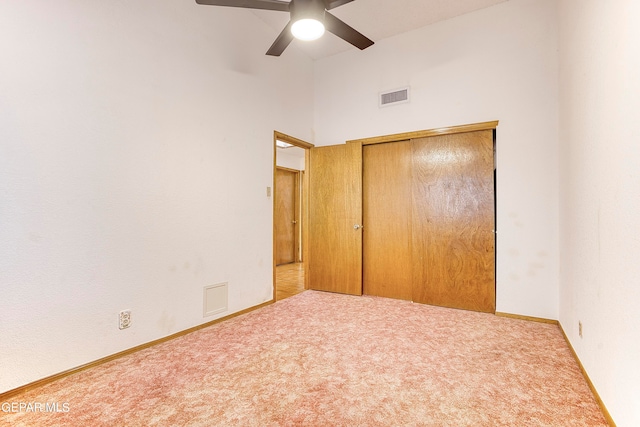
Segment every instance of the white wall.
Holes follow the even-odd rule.
[[[266,197],[266,187],[272,185],[274,129],[311,140],[313,75],[312,62],[291,46],[280,59],[263,55],[277,34],[248,11],[200,6],[184,0],[95,1],[0,1],[0,308],[0,392],[214,319],[203,317],[202,287],[221,282],[229,282],[229,308],[220,317],[272,299],[272,201]],[[132,309],[133,326],[121,332],[117,326],[117,313],[123,309]]]
[[[292,147],[285,149],[277,149],[276,156],[276,165],[282,167],[298,170],[305,170],[305,150],[301,148],[297,147]]]
[[[561,267],[560,321],[595,386],[617,425],[630,427],[640,425],[640,302],[640,148],[640,122],[637,115],[640,110],[640,3],[636,0],[621,0],[605,2],[598,0],[561,0],[560,5],[560,102],[561,238],[560,243]],[[578,335],[578,321],[583,323],[583,338]]]
[[[497,139],[498,188],[497,193],[497,311],[554,319],[558,319],[558,236],[557,101],[557,16],[555,0],[512,0],[505,3],[381,41],[365,51],[354,50],[318,61],[315,67],[315,145],[339,144],[346,140],[493,120],[499,120]],[[411,87],[411,103],[378,109],[377,97],[379,92],[406,86]]]

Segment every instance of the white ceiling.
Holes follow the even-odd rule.
[[[503,2],[508,0],[356,0],[332,10],[331,13],[375,42],[402,33],[444,20]],[[318,59],[356,48],[332,34],[327,33],[321,39],[310,42],[295,40],[291,43],[313,58]],[[274,39],[286,25],[289,19],[288,13],[262,10],[250,10],[268,25],[274,29]],[[263,50],[267,51],[272,43],[266,42]]]

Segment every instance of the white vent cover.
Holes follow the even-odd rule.
[[[409,87],[399,89],[388,92],[380,93],[379,100],[379,106],[382,107],[404,103],[409,103]]]
[[[204,298],[203,317],[209,316],[226,311],[228,303],[228,283],[221,283],[214,285],[206,286],[204,289]]]

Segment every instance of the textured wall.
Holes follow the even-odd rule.
[[[497,135],[497,216],[498,228],[497,251],[497,311],[558,319],[558,211],[557,128],[557,33],[556,2],[551,0],[512,0],[501,4],[381,41],[365,51],[352,51],[317,61],[315,68],[316,99],[315,117],[316,145],[338,144],[352,139],[500,119]],[[411,87],[411,103],[378,109],[377,93],[406,86]]]
[[[272,299],[272,201],[266,197],[266,187],[272,185],[274,128],[310,140],[312,121],[312,63],[292,46],[280,59],[263,55],[276,34],[248,11],[198,6],[193,1],[167,0],[116,2],[59,0],[0,3],[0,290],[0,392],[208,321],[203,315],[203,286],[229,282],[229,310],[219,317]],[[121,309],[132,309],[133,327],[120,332],[116,317]]]
[[[640,271],[640,127],[638,116],[640,109],[640,28],[637,21],[640,16],[640,3],[635,0],[602,1],[596,0],[561,0],[560,5],[560,97],[561,245],[561,279],[560,318],[562,325],[618,427],[640,426],[640,342],[640,290],[638,279]],[[583,338],[578,335],[578,322],[583,324]]]

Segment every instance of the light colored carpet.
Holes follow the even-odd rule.
[[[283,301],[69,377],[12,399],[12,402],[45,402],[68,403],[68,412],[0,414],[0,423],[20,426],[426,426],[607,426],[605,421],[557,326],[375,297],[357,297],[308,291]]]

